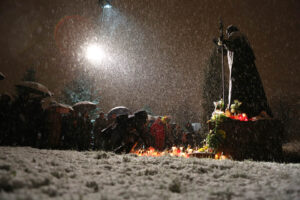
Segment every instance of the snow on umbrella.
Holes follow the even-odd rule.
[[[52,94],[47,87],[41,84],[41,83],[29,81],[24,81],[20,83],[15,85],[18,89],[22,91],[27,93],[31,93],[46,96],[52,96]]]
[[[53,101],[53,103],[52,101],[46,109],[47,110],[52,110],[52,109],[59,113],[65,114],[70,112],[73,111],[73,110],[72,106],[56,102],[57,101]]]
[[[117,106],[119,107],[115,107],[110,110],[107,115],[107,118],[110,119],[113,114],[116,114],[116,116],[123,115],[127,115],[131,114],[130,110],[126,107],[122,106]]]
[[[94,109],[96,109],[97,105],[95,103],[88,101],[82,101],[80,102],[79,102],[73,105],[73,109],[80,112],[90,111]]]
[[[5,75],[1,72],[0,73],[0,80],[1,80],[5,79]]]

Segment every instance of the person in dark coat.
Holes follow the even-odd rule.
[[[132,115],[128,116],[127,114],[119,115],[116,119],[114,123],[110,124],[107,128],[102,130],[100,136],[100,140],[103,145],[101,145],[104,150],[110,150],[116,153],[129,153],[132,149],[136,147],[138,148],[149,147],[152,141],[152,137],[148,134],[146,125],[147,123],[147,113],[144,111],[137,111]]]
[[[65,143],[68,143],[68,146],[72,149],[79,149],[78,146],[78,140],[80,140],[81,130],[80,123],[80,119],[79,114],[75,109],[73,112],[72,110],[70,117],[69,115],[68,124],[68,128],[67,135],[65,141]]]
[[[112,144],[114,148],[114,152],[119,153],[123,152],[128,153],[135,149],[148,148],[152,143],[152,139],[151,135],[147,132],[147,127],[146,127],[148,116],[145,110],[140,110],[136,112],[135,111],[134,115],[130,115],[126,120],[126,117],[121,120],[117,116],[117,124],[116,129],[117,131],[119,126],[120,128],[124,122],[125,123],[123,128],[120,130],[116,132],[118,136],[119,139],[117,143],[112,142]],[[115,141],[114,137],[116,136],[112,135],[112,141]]]
[[[11,140],[11,134],[12,116],[11,107],[12,101],[10,95],[5,94],[1,94],[0,97],[0,145],[8,145],[12,143]]]
[[[36,147],[41,145],[39,145],[41,138],[41,136],[44,131],[44,120],[45,114],[43,109],[42,108],[42,98],[40,97],[38,98],[33,98],[30,100],[25,112],[26,113],[27,125],[27,139],[26,137],[27,142],[26,143],[32,147]]]
[[[14,145],[12,144],[21,145],[25,145],[25,140],[26,138],[24,133],[27,131],[27,123],[25,111],[27,107],[29,96],[25,94],[18,94],[15,99],[12,103],[11,109],[12,117],[12,123],[11,128],[12,130],[9,139],[8,138],[9,145]]]
[[[181,127],[177,124],[172,124],[172,132],[174,140],[174,145],[177,146],[183,145],[182,142],[182,132]]]
[[[77,135],[80,133],[76,133],[80,131],[77,126],[78,117],[78,113],[74,110],[69,113],[64,115],[62,119],[62,130],[63,140],[62,144],[64,149],[77,149]]]
[[[129,153],[134,146],[139,142],[140,136],[138,131],[135,125],[135,117],[134,115],[130,115],[127,120],[126,123],[126,129],[123,133],[122,132],[121,139],[117,145],[115,146],[114,151],[116,153],[123,153],[121,152]]]
[[[194,130],[192,124],[189,122],[187,122],[185,126],[185,128],[187,131],[185,134],[185,140],[186,138],[185,146],[187,147],[188,145],[193,146],[194,146],[194,133],[195,135]]]
[[[48,137],[47,140],[48,142],[47,147],[50,148],[56,149],[60,147],[61,143],[61,133],[62,119],[62,115],[54,109],[50,109],[46,111],[45,123],[46,127],[46,134],[44,134]]]
[[[229,88],[228,103],[229,109],[231,104],[233,104],[235,99],[243,103],[240,108],[240,112],[246,113],[249,117],[258,116],[263,110],[270,116],[272,116],[272,113],[268,103],[260,76],[255,64],[255,56],[253,51],[249,43],[247,38],[239,31],[237,27],[230,25],[226,31],[228,39],[221,41],[219,41],[219,45],[224,45],[227,52],[228,61],[229,69]]]
[[[78,121],[79,123],[79,127],[80,131],[78,141],[78,149],[81,150],[88,150],[91,146],[91,138],[92,124],[87,111],[83,112],[85,113],[81,113],[81,115]]]
[[[115,151],[116,152],[119,147],[120,149],[120,146],[124,145],[125,138],[128,134],[128,115],[126,114],[122,115],[120,115],[117,117],[115,122],[112,128],[111,136],[110,141],[111,141],[110,146],[111,144],[111,150]]]
[[[95,121],[94,130],[93,128],[94,138],[94,145],[95,149],[99,149],[101,145],[100,136],[101,135],[101,131],[107,127],[108,126],[108,122],[106,118],[105,117],[103,112],[102,111],[99,115],[99,116]]]
[[[148,131],[147,125],[148,121],[148,116],[147,112],[143,110],[140,110],[134,113],[135,121],[135,127],[139,135],[142,145],[146,148],[150,147],[153,141],[153,139],[151,135]]]

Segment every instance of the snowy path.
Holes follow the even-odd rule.
[[[25,147],[0,147],[0,199],[68,199],[72,200],[83,199],[166,199],[260,199],[300,199],[300,164],[285,164],[247,161],[239,162],[229,160],[221,161],[209,159],[161,157],[138,157],[134,155],[116,155],[112,153],[90,151],[86,152],[47,150],[42,150]]]

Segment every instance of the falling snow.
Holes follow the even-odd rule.
[[[5,30],[0,40],[3,47],[1,51],[1,71],[9,77],[0,84],[1,91],[9,89],[13,92],[13,85],[19,81],[26,69],[33,67],[37,69],[38,80],[48,87],[58,97],[65,84],[71,81],[73,77],[73,71],[81,70],[89,76],[94,76],[96,80],[94,87],[101,89],[103,98],[99,105],[106,111],[115,106],[124,105],[133,110],[139,109],[146,105],[150,106],[155,113],[160,115],[165,114],[172,115],[178,121],[199,121],[202,112],[201,103],[203,84],[203,74],[213,48],[212,39],[218,36],[218,21],[221,16],[226,26],[234,23],[248,37],[256,55],[256,64],[262,78],[268,99],[275,113],[280,111],[276,108],[279,99],[285,99],[284,103],[291,107],[299,97],[298,80],[299,70],[296,66],[299,61],[298,51],[299,43],[299,21],[298,2],[292,0],[286,3],[279,1],[268,1],[263,4],[250,1],[231,1],[224,4],[221,0],[207,1],[193,1],[185,2],[177,0],[138,1],[130,0],[118,0],[112,1],[113,7],[109,9],[101,9],[97,0],[57,0],[49,1],[28,0],[25,5],[21,0],[6,0],[1,2],[1,30]],[[100,64],[89,62],[84,56],[84,46],[93,43],[101,44],[109,56]],[[187,117],[182,116],[185,107],[190,109]]]
[[[6,78],[0,82],[0,94],[8,93],[15,94],[15,84],[19,83],[27,69],[36,69],[36,79],[49,88],[54,94],[53,99],[60,100],[64,90],[80,73],[94,83],[90,85],[92,91],[100,91],[97,95],[101,97],[98,107],[105,112],[116,106],[124,105],[134,111],[147,107],[157,115],[171,115],[174,122],[199,122],[203,117],[203,93],[205,75],[214,46],[212,39],[219,36],[218,27],[219,18],[222,16],[225,26],[234,24],[247,36],[256,56],[256,65],[261,77],[267,97],[275,117],[281,119],[285,127],[284,142],[299,140],[299,130],[300,64],[299,49],[300,5],[298,0],[281,1],[237,0],[224,1],[220,0],[142,0],[113,0],[111,9],[102,9],[96,0],[1,0],[0,7],[1,32],[0,43],[0,71]],[[221,161],[191,158],[191,159],[167,157],[152,158],[91,151],[86,152],[47,150],[40,150],[27,147],[0,147],[0,199],[195,199],[299,199],[300,193],[300,165],[248,161],[238,162],[229,160]],[[299,151],[299,147],[287,147]],[[89,54],[85,51],[93,47]]]

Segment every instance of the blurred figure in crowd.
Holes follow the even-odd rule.
[[[152,136],[155,138],[155,148],[161,151],[164,150],[165,146],[165,134],[164,125],[161,120],[161,117],[158,117],[156,121],[152,124],[150,131]]]
[[[108,122],[103,112],[100,112],[99,116],[95,121],[93,132],[94,134],[94,145],[95,149],[99,149],[101,145],[100,137],[101,131],[107,127],[108,126]]]

